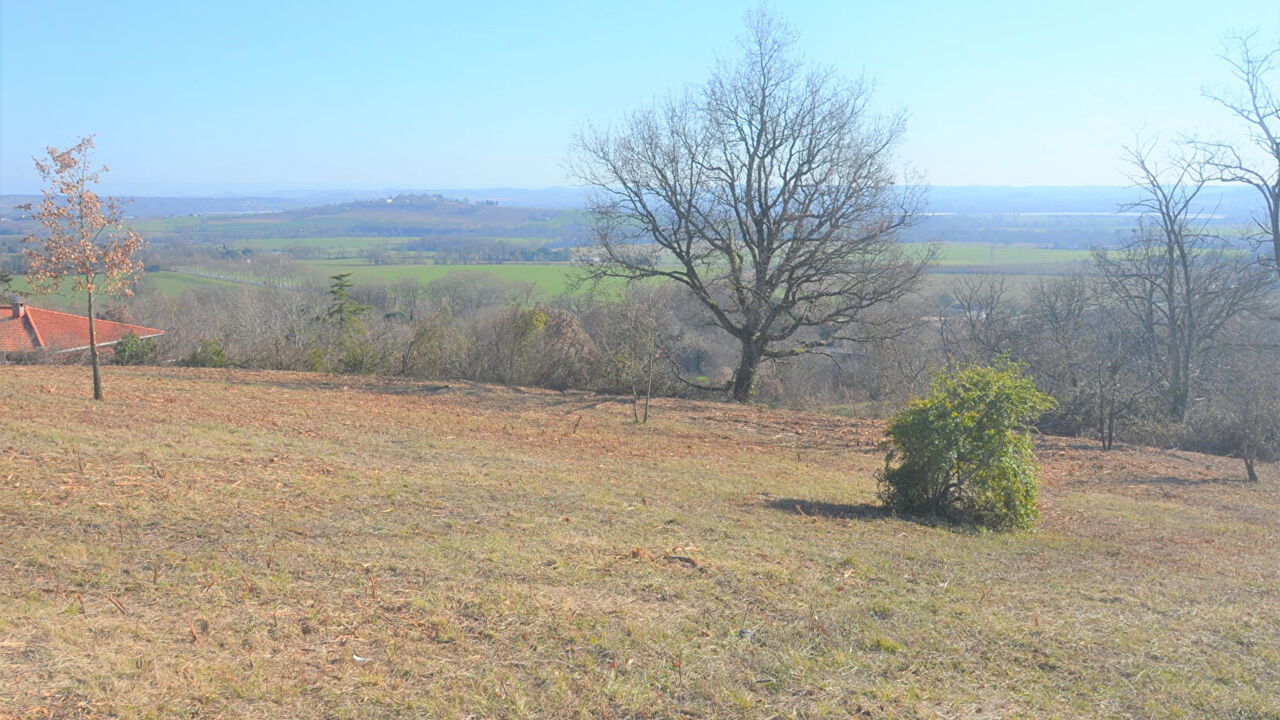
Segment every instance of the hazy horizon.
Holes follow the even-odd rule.
[[[341,4],[228,2],[214,6],[159,6],[134,1],[106,5],[86,1],[51,4],[0,3],[0,194],[33,193],[41,186],[30,161],[48,145],[65,147],[87,133],[97,135],[97,159],[112,167],[101,188],[110,194],[196,196],[274,192],[376,192],[425,188],[554,189],[573,185],[562,166],[573,134],[588,122],[608,124],[650,101],[707,79],[718,58],[733,58],[748,2],[741,0],[613,6],[560,2],[548,7],[499,2],[484,10],[396,1],[367,8]],[[958,8],[938,1],[882,8],[832,2],[796,2],[774,8],[799,33],[798,47],[809,61],[875,84],[875,110],[908,112],[908,130],[899,157],[934,187],[1120,187],[1126,184],[1119,150],[1140,129],[1172,140],[1182,134],[1231,135],[1232,119],[1200,94],[1202,86],[1232,88],[1220,54],[1225,33],[1257,27],[1262,44],[1280,39],[1280,3],[1250,0],[1212,7],[1184,2],[1078,3],[1065,8],[992,1]]]
[[[121,187],[117,186],[113,194],[120,196],[163,198],[271,197],[278,196],[371,193],[371,197],[380,197],[384,193],[415,194],[486,192],[584,192],[590,189],[586,186],[564,185],[532,186],[500,185],[463,187],[351,186],[317,186],[309,187],[304,184],[293,186],[254,185],[248,187],[191,185],[176,184],[157,189],[147,186]],[[1017,185],[1013,184],[973,184],[951,185],[924,183],[920,186],[931,189],[954,190],[976,189],[981,190],[1108,190],[1123,191],[1135,187],[1128,183],[1066,185],[1054,184]],[[38,186],[25,191],[5,189],[1,196],[38,196],[41,190]],[[1257,192],[1234,185],[1218,184],[1225,189],[1251,193]]]

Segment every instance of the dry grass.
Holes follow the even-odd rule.
[[[91,403],[84,368],[3,367],[0,375],[0,717],[509,717],[1280,718],[1280,505],[1275,467],[1255,487],[1242,483],[1237,463],[1190,454],[1125,449],[1111,454],[1057,440],[1041,445],[1045,482],[1041,531],[1017,535],[967,534],[884,516],[874,504],[875,424],[801,413],[660,401],[648,426],[631,425],[629,407],[599,398],[472,386],[351,380],[298,374],[107,368],[105,404]]]

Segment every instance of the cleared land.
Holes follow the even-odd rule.
[[[426,384],[282,373],[106,367],[106,403],[92,403],[83,367],[4,367],[0,369],[0,558],[0,717],[684,717],[1273,718],[1280,715],[1280,487],[1272,465],[1257,486],[1241,483],[1238,462],[1185,453],[1124,449],[1107,454],[1073,441],[1046,440],[1042,528],[1028,535],[967,534],[883,515],[873,500],[879,424],[820,415],[663,400],[648,425],[632,426],[628,407],[607,398],[456,384]]]

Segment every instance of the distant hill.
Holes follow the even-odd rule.
[[[196,213],[139,219],[132,224],[153,241],[180,240],[196,243],[221,243],[263,238],[392,237],[524,238],[533,244],[560,246],[580,244],[586,233],[584,218],[576,211],[539,208],[506,207],[489,201],[469,202],[440,195],[401,195],[376,199],[271,211],[253,211]]]
[[[181,240],[197,243],[222,243],[265,238],[366,237],[481,238],[519,239],[530,244],[560,247],[584,244],[589,238],[588,222],[581,211],[588,199],[583,188],[558,187],[539,189],[500,188],[381,194],[355,191],[304,192],[286,191],[250,196],[128,198],[126,212],[134,226],[154,241]],[[1140,196],[1134,189],[1119,187],[972,187],[930,187],[926,214],[904,235],[909,242],[938,240],[1076,248],[1111,244],[1128,234],[1135,224],[1134,216],[1119,211]],[[1232,228],[1247,225],[1258,204],[1251,188],[1214,186],[1206,191],[1199,209],[1216,225]],[[39,200],[37,196],[0,196],[0,240],[9,244],[32,226],[14,206]]]
[[[1140,195],[1135,189],[1121,186],[940,186],[929,188],[927,212],[970,215],[1014,214],[1114,214],[1123,206],[1137,199]],[[554,187],[542,189],[499,188],[481,189],[438,189],[429,192],[478,201],[492,200],[504,206],[538,208],[579,209],[586,205],[587,192],[584,188]],[[1245,222],[1257,206],[1256,192],[1250,188],[1231,186],[1209,188],[1204,195],[1203,211],[1222,215],[1224,220],[1236,223]]]

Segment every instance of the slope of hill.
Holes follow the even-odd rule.
[[[383,199],[318,206],[266,214],[175,217],[134,223],[134,227],[156,240],[181,239],[191,242],[225,243],[254,238],[307,238],[353,236],[376,237],[415,236],[486,238],[534,238],[545,244],[577,244],[584,236],[582,215],[571,211],[507,207],[427,195],[399,195]]]
[[[511,238],[531,240],[540,245],[577,245],[586,237],[584,219],[578,211],[512,207],[435,195],[398,195],[376,199],[301,207],[298,201],[270,198],[143,198],[127,208],[128,224],[155,243],[178,239],[194,243],[228,244],[251,239],[270,239],[281,243],[295,237],[302,245],[326,237],[400,238],[405,237]],[[12,207],[22,196],[6,196],[8,207],[0,203],[0,238],[36,231],[27,214]],[[186,207],[187,212],[177,214],[171,210]]]
[[[1039,448],[1046,465],[1042,528],[1019,536],[968,534],[883,515],[873,499],[879,425],[811,414],[663,400],[647,426],[629,424],[629,408],[608,398],[453,384],[424,384],[282,373],[107,368],[105,403],[87,401],[88,375],[80,367],[6,367],[0,375],[0,480],[0,717],[817,717],[1275,717],[1280,711],[1280,500],[1274,466],[1257,486],[1242,485],[1235,462],[1183,453],[1127,450],[1104,454],[1076,442],[1047,440]]]
[[[434,249],[432,242],[499,238],[539,246],[565,247],[585,244],[590,241],[589,223],[582,211],[588,198],[582,188],[550,188],[538,190],[475,189],[389,194],[374,199],[350,192],[302,195],[213,197],[209,198],[147,197],[131,198],[126,208],[132,226],[157,243],[178,239],[192,243],[253,245],[247,241],[262,240],[261,248],[316,246],[322,238],[426,238],[424,250]],[[929,189],[927,211],[903,236],[905,240],[1018,244],[1075,249],[1111,245],[1128,236],[1137,219],[1117,211],[1138,197],[1134,189],[1118,187],[940,187]],[[1252,189],[1232,186],[1208,188],[1201,207],[1211,228],[1233,236],[1249,225],[1259,203]],[[15,205],[35,199],[31,196],[0,196],[0,253],[15,250],[18,237],[36,228]]]

